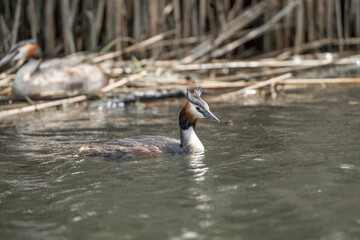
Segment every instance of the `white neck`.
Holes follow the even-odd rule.
[[[194,130],[193,125],[186,130],[184,130],[180,129],[181,144],[182,148],[183,148],[190,153],[199,153],[204,151],[204,147],[203,145],[197,136]]]

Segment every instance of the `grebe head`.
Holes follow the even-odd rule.
[[[194,89],[194,94],[192,96],[188,88],[185,96],[188,101],[184,106],[181,111],[179,116],[180,136],[181,141],[180,142],[180,146],[190,153],[199,153],[204,151],[204,147],[199,139],[195,133],[196,122],[200,118],[206,118],[214,120],[220,123],[220,120],[211,112],[207,103],[200,97],[202,92],[201,88],[199,87]]]
[[[188,88],[185,97],[186,95],[186,98],[189,102],[188,106],[189,110],[189,114],[191,114],[196,118],[206,118],[214,120],[218,122],[220,122],[220,120],[212,113],[211,112],[207,103],[200,97],[202,92],[202,90],[199,86],[198,88],[194,88],[194,96],[192,96]]]
[[[10,61],[27,60],[33,58],[41,58],[41,51],[35,40],[25,40],[18,43],[12,47],[8,53],[4,58],[0,60],[0,67],[10,62]]]
[[[218,122],[220,122],[220,120],[213,114],[211,112],[207,103],[200,97],[202,92],[201,88],[199,87],[194,89],[194,96],[192,96],[188,88],[187,92],[186,92],[185,96],[188,101],[184,106],[181,111],[179,117],[179,123],[180,127],[182,130],[186,130],[190,128],[192,126],[195,130],[197,119],[202,118],[206,118],[214,120]]]

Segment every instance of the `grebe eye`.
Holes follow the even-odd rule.
[[[196,110],[200,111],[200,108],[198,107],[196,107]]]

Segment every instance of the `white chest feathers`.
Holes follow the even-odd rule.
[[[192,126],[189,129],[185,130],[181,130],[181,143],[183,148],[184,148],[191,153],[199,153],[204,151],[204,147],[203,145],[197,136]]]

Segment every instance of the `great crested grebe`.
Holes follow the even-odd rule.
[[[165,154],[192,154],[204,152],[204,147],[195,132],[196,123],[199,118],[208,118],[220,122],[220,120],[213,114],[211,112],[208,105],[200,96],[202,92],[201,88],[194,88],[194,96],[192,96],[188,89],[185,96],[188,101],[186,103],[181,110],[179,115],[180,137],[180,141],[176,139],[160,136],[139,136],[120,139],[104,143],[103,145],[91,147],[81,147],[77,154],[79,156],[100,156],[118,158],[147,158]]]
[[[15,98],[23,98],[27,96],[33,98],[60,97],[65,96],[74,91],[85,94],[94,92],[104,86],[108,83],[108,78],[104,72],[99,67],[81,62],[79,61],[66,58],[58,58],[47,60],[43,62],[41,60],[41,51],[35,40],[26,40],[18,43],[12,47],[8,53],[0,62],[0,67],[11,61],[19,61],[17,60],[27,61],[17,72],[12,87],[12,93]]]

